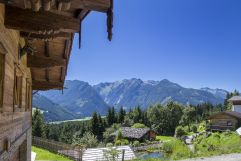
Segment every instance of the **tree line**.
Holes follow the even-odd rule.
[[[166,135],[173,136],[175,132],[176,126],[186,126],[190,127],[191,124],[200,122],[207,119],[211,114],[231,109],[230,108],[230,105],[227,100],[235,95],[239,95],[238,90],[228,94],[223,104],[213,105],[210,103],[205,103],[197,105],[182,105],[174,102],[170,102],[165,105],[161,105],[159,104],[151,106],[147,109],[143,109],[138,106],[131,109],[127,110],[122,107],[118,110],[113,107],[109,108],[105,118],[95,112],[93,114],[90,120],[82,121],[65,122],[58,124],[48,124],[44,122],[43,116],[39,110],[35,110],[33,114],[33,136],[41,137],[70,144],[72,144],[81,138],[92,141],[92,145],[95,142],[107,142],[107,138],[111,133],[116,131],[120,127],[130,127],[138,123],[142,124],[150,128],[160,135]],[[97,141],[93,141],[95,139]]]

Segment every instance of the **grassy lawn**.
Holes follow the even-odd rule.
[[[47,150],[46,150],[32,146],[32,151],[36,153],[37,154],[36,157],[36,161],[40,160],[55,161],[71,161],[71,160],[67,158],[60,155],[55,154]]]
[[[156,140],[159,141],[170,141],[174,139],[174,137],[168,136],[156,136]]]

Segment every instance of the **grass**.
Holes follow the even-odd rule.
[[[224,154],[235,153],[240,153],[241,151],[240,137],[234,132],[224,132],[222,133],[213,133],[208,137],[207,138],[203,135],[199,136],[196,141],[194,145],[195,145],[195,149],[196,153],[194,154],[198,157],[199,156],[208,156]]]
[[[63,156],[56,154],[53,153],[47,150],[46,150],[32,146],[32,151],[36,153],[37,154],[36,157],[36,161],[40,160],[43,161],[43,160],[50,161],[71,161],[71,160]]]
[[[170,141],[174,139],[174,137],[170,136],[156,136],[156,140],[159,141]]]

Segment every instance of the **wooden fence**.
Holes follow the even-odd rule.
[[[49,151],[63,155],[71,159],[78,161],[82,161],[82,152],[81,147],[76,147],[69,145],[71,144],[66,144],[59,142],[51,140],[41,138],[37,137],[33,137],[32,139],[32,143],[34,146],[49,150]]]

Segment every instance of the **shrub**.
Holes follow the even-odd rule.
[[[134,147],[136,147],[140,146],[140,142],[138,141],[134,141],[133,144]]]
[[[96,136],[89,132],[86,132],[83,136],[82,138],[76,137],[79,135],[75,135],[77,136],[73,138],[73,145],[79,145],[84,146],[88,148],[96,147],[98,145],[98,141],[96,137]]]
[[[177,137],[178,138],[183,136],[187,134],[185,130],[184,130],[182,126],[178,126],[175,131],[175,137]]]
[[[206,130],[206,125],[205,121],[204,121],[200,123],[197,129],[198,132],[201,133],[205,132]]]
[[[191,128],[192,132],[197,133],[197,126],[196,125],[192,125]]]
[[[115,140],[121,140],[123,138],[122,133],[121,129],[120,131],[119,129],[118,132],[116,136]]]
[[[113,143],[108,143],[107,142],[106,147],[113,147]]]
[[[174,149],[175,145],[174,141],[167,141],[169,142],[164,142],[162,146],[162,150],[166,152],[167,153],[172,153]]]
[[[133,128],[145,128],[147,127],[143,124],[139,123],[135,123],[132,127]]]
[[[120,146],[121,144],[121,140],[116,140],[115,143],[116,146]]]
[[[129,141],[126,139],[122,139],[121,141],[121,145],[129,145]]]

